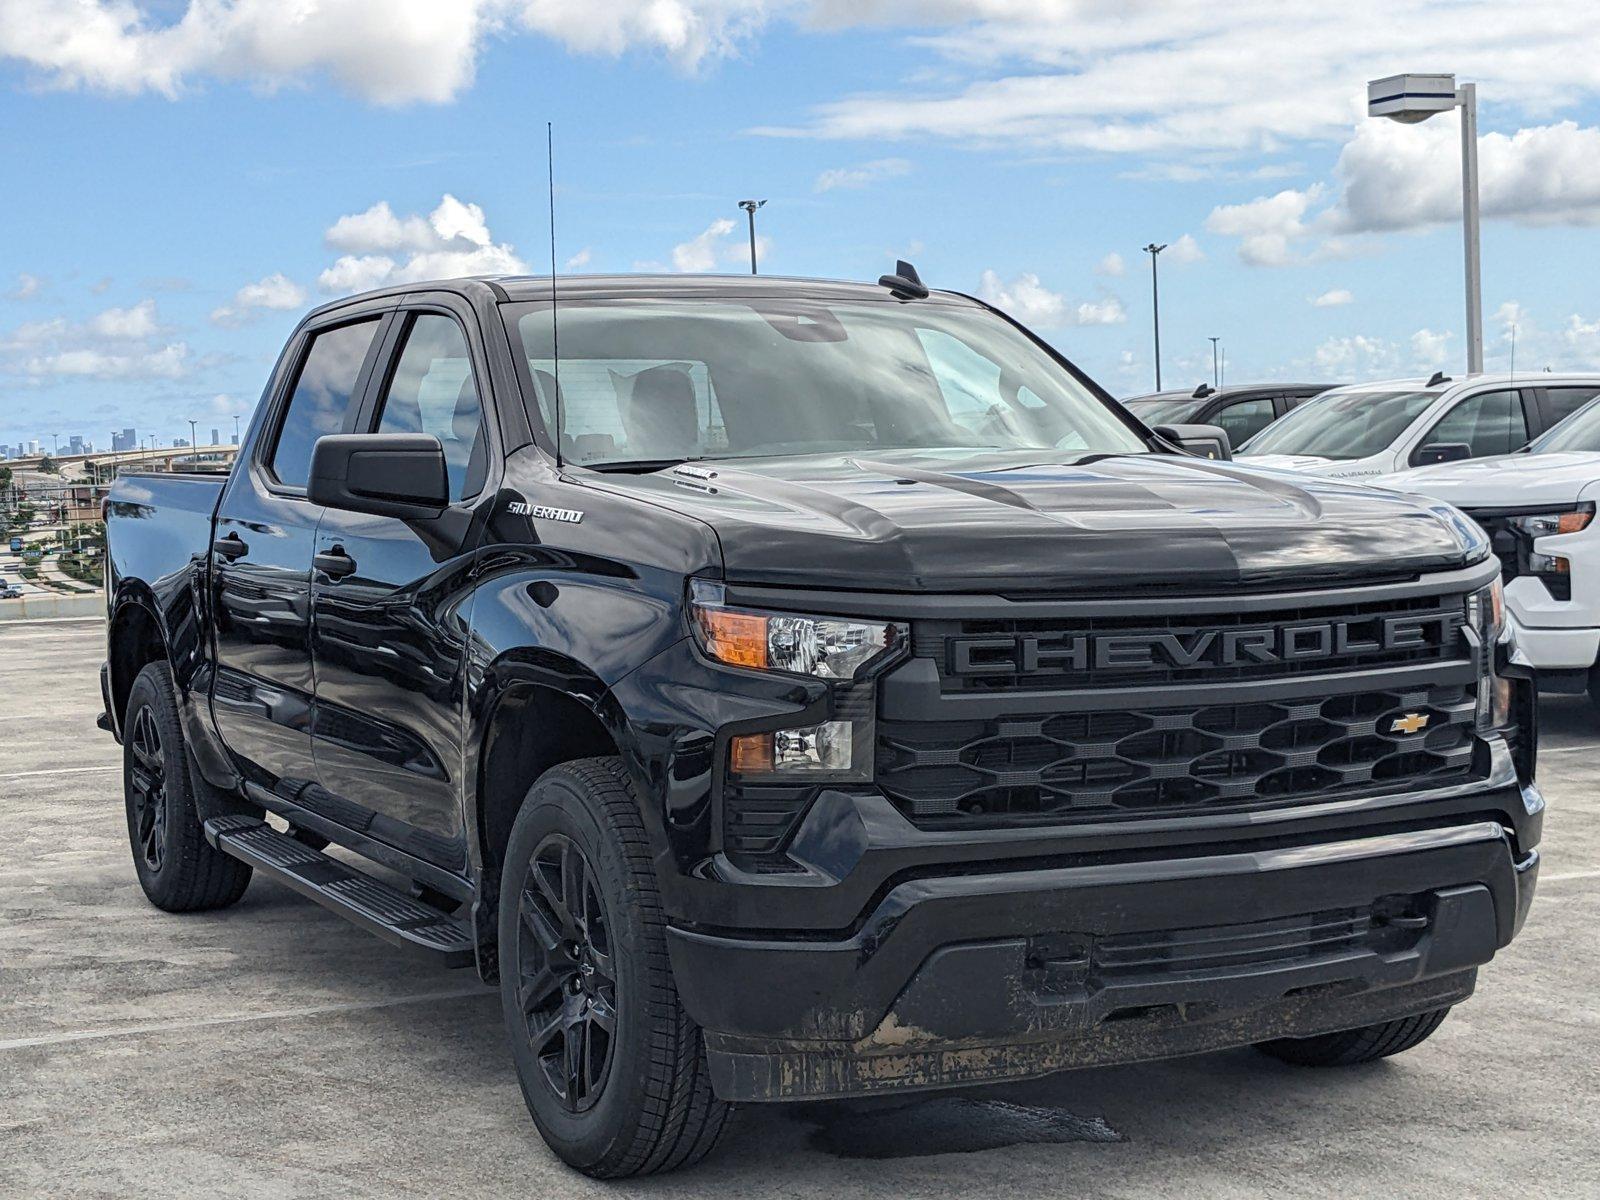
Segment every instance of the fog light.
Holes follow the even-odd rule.
[[[734,774],[744,777],[767,775],[787,777],[851,772],[854,758],[854,730],[851,722],[829,721],[814,726],[740,735],[731,739],[729,767]]]

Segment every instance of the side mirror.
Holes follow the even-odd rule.
[[[1445,443],[1441,442],[1423,446],[1413,453],[1411,461],[1413,466],[1427,466],[1466,460],[1472,457],[1471,447],[1465,443]]]
[[[1153,427],[1156,434],[1185,452],[1198,457],[1223,461],[1231,460],[1232,452],[1230,440],[1225,430],[1218,426],[1206,424],[1174,424]]]
[[[441,440],[430,434],[384,434],[330,435],[319,438],[314,445],[307,494],[311,502],[337,509],[404,519],[436,518],[449,503],[449,481]]]

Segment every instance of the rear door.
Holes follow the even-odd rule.
[[[316,692],[313,737],[319,787],[317,800],[366,835],[445,869],[464,868],[466,844],[459,800],[464,652],[468,633],[472,555],[483,523],[478,518],[493,503],[501,455],[486,414],[487,376],[475,315],[463,301],[443,294],[409,299],[396,316],[356,427],[358,433],[428,433],[439,437],[445,450],[453,504],[438,518],[412,521],[327,509],[316,537],[316,559],[311,581]]]
[[[1561,384],[1540,387],[1536,389],[1541,417],[1542,430],[1550,428],[1572,414],[1600,393],[1600,383],[1579,385]]]
[[[313,778],[309,715],[314,691],[310,642],[310,572],[316,531],[323,510],[305,498],[312,445],[317,437],[351,429],[357,414],[357,403],[374,363],[389,300],[378,307],[357,307],[299,331],[287,350],[247,457],[241,459],[220,502],[211,554],[216,664],[211,704],[218,732],[246,779],[293,800]]]

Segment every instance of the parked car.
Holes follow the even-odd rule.
[[[23,538],[19,536],[11,536],[9,543],[10,551],[15,554],[20,553],[24,546]]]
[[[1539,671],[1538,686],[1549,691],[1587,692],[1600,705],[1600,524],[1595,521],[1596,504],[1600,501],[1600,399],[1591,402],[1516,454],[1412,469],[1381,479],[1382,485],[1441,499],[1461,508],[1488,532],[1502,565],[1509,618],[1517,630],[1517,645]]]
[[[1328,384],[1264,384],[1260,385],[1232,385],[1218,389],[1204,384],[1191,391],[1164,391],[1127,398],[1121,402],[1149,426],[1193,423],[1210,424],[1222,428],[1228,435],[1231,446],[1237,448],[1294,408],[1336,385]]]
[[[392,941],[498,981],[512,1060],[534,1123],[561,1159],[597,1177],[637,1174],[695,1163],[714,1146],[730,1105],[950,1088],[1253,1043],[1291,1063],[1337,1067],[1406,1050],[1428,1037],[1525,921],[1536,879],[1543,806],[1534,779],[1533,690],[1502,635],[1499,568],[1479,527],[1435,501],[1203,461],[1138,423],[1048,345],[979,300],[927,289],[904,264],[876,286],[773,278],[617,277],[562,281],[558,328],[550,281],[501,277],[414,284],[336,301],[309,314],[289,339],[230,475],[121,474],[108,500],[108,636],[103,723],[122,741],[127,825],[137,879],[153,904],[175,912],[225,907],[259,872]]]
[[[1600,391],[1600,375],[1466,376],[1455,380],[1438,373],[1427,381],[1401,380],[1336,388],[1302,405],[1240,448],[1239,458],[1248,464],[1289,469],[1338,478],[1370,478],[1414,467],[1511,453],[1570,415]]]

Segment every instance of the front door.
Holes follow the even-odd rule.
[[[369,836],[444,868],[461,869],[466,863],[465,829],[460,804],[462,674],[469,623],[469,582],[479,506],[488,502],[491,446],[480,398],[481,358],[476,368],[467,330],[474,327],[471,310],[441,298],[437,306],[401,311],[357,431],[434,434],[444,446],[453,504],[437,519],[410,521],[327,509],[318,532],[312,583],[316,693],[313,740],[322,800]]]
[[[319,435],[343,431],[355,419],[357,401],[376,349],[381,316],[368,316],[302,332],[285,358],[287,372],[268,401],[250,458],[241,458],[220,503],[211,553],[216,665],[211,704],[217,729],[237,768],[251,782],[293,798],[313,779],[310,718],[314,687],[310,637],[310,574],[316,532],[323,510],[305,498],[312,444]]]

